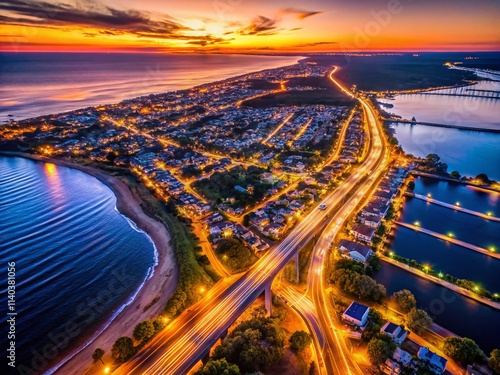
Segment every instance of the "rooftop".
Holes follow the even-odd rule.
[[[353,301],[346,311],[343,313],[357,320],[361,320],[363,316],[369,309],[369,307],[354,301]]]

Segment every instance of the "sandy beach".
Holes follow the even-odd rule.
[[[61,166],[76,169],[93,176],[98,179],[113,191],[117,199],[117,210],[130,219],[142,230],[147,233],[154,243],[158,252],[158,264],[154,270],[154,274],[145,284],[133,302],[125,308],[105,330],[89,345],[85,348],[79,347],[65,353],[65,357],[57,358],[54,364],[66,362],[53,373],[66,375],[81,374],[103,374],[104,366],[99,360],[96,364],[92,364],[92,354],[97,347],[104,349],[106,353],[102,360],[107,366],[112,367],[111,348],[116,339],[122,336],[131,336],[135,325],[140,322],[157,316],[162,312],[165,305],[177,285],[178,275],[174,254],[170,242],[170,237],[164,225],[148,216],[143,212],[137,199],[123,182],[116,177],[111,176],[100,170],[91,167],[83,166],[67,160],[52,159],[28,154],[11,152],[0,152],[0,155],[22,157],[37,161],[51,163]],[[156,298],[156,302],[144,312],[144,307],[151,303]],[[86,340],[90,339],[95,332],[89,332]],[[102,327],[107,322],[102,322]]]

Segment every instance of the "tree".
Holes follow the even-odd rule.
[[[414,296],[409,290],[404,289],[399,291],[398,291],[393,294],[392,297],[394,301],[397,305],[400,310],[404,313],[408,313],[413,309],[416,307],[416,300]]]
[[[317,374],[317,370],[316,365],[314,361],[313,360],[310,364],[308,374],[311,375],[315,375]]]
[[[173,318],[174,317],[178,315],[184,308],[187,298],[187,296],[185,292],[181,290],[177,289],[167,303],[165,309],[166,314]]]
[[[134,347],[133,340],[129,337],[124,336],[117,339],[113,345],[111,352],[111,354],[117,364],[120,364],[126,361],[133,356],[136,352],[136,348]]]
[[[104,350],[100,348],[96,348],[93,354],[92,355],[93,361],[94,363],[98,361],[99,360],[101,361],[104,366],[104,363],[102,357],[104,356],[105,352]]]
[[[457,171],[452,171],[450,174],[450,178],[459,180],[461,177],[460,173]]]
[[[444,340],[443,345],[443,352],[457,362],[464,366],[484,359],[485,355],[476,343],[471,339],[466,337],[462,338],[454,337],[449,337]]]
[[[228,361],[224,358],[219,360],[211,360],[208,362],[201,368],[194,373],[194,375],[240,375],[240,371],[237,365],[226,362]]]
[[[246,227],[248,227],[250,223],[250,216],[247,214],[243,216],[243,225]]]
[[[484,184],[488,184],[490,181],[487,175],[483,173],[476,175],[475,179],[480,181],[480,183]]]
[[[391,355],[392,351],[392,346],[386,341],[382,340],[378,338],[372,338],[368,344],[368,354],[371,362],[375,365],[379,365],[385,362],[386,359]]]
[[[155,332],[156,333],[157,333],[164,329],[166,325],[164,318],[160,317],[159,317],[153,321],[153,325]]]
[[[156,332],[154,326],[152,322],[148,320],[141,322],[136,325],[133,331],[133,338],[138,341],[142,343],[146,343],[148,341],[153,337]]]
[[[424,329],[429,327],[432,325],[433,321],[426,311],[419,309],[414,308],[409,312],[407,317],[408,321],[408,327],[412,330],[416,332],[420,332]]]
[[[261,317],[240,323],[224,340],[222,344],[216,347],[213,353],[212,359],[220,359],[225,358],[228,362],[236,364],[239,368],[241,372],[250,373],[263,370],[278,362],[282,356],[284,351],[284,332],[274,319]]]
[[[302,330],[300,330],[293,333],[290,338],[289,341],[291,348],[296,351],[299,352],[303,350],[310,345],[312,340],[311,339],[310,335],[306,332]]]
[[[494,349],[490,354],[489,362],[489,366],[491,370],[493,370],[496,374],[500,374],[500,349]]]

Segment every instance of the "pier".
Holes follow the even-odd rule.
[[[425,122],[407,120],[405,119],[386,119],[386,121],[397,124],[399,123],[404,124],[417,125],[431,126],[435,127],[450,128],[454,129],[472,131],[485,132],[496,133],[500,133],[500,128],[479,128],[468,126],[457,125]]]
[[[409,266],[384,255],[380,255],[381,260],[405,270],[416,275],[417,276],[422,278],[433,282],[481,303],[491,307],[495,309],[500,310],[500,303],[491,300],[480,296],[477,294],[467,289],[463,288],[444,280],[434,276],[426,273],[418,269]]]
[[[489,250],[457,239],[451,236],[435,232],[421,227],[417,225],[396,221],[395,224],[404,227],[411,229],[415,231],[420,232],[457,245],[483,254],[500,260],[500,254]]]
[[[500,218],[472,210],[464,208],[457,204],[454,205],[434,199],[428,196],[407,192],[404,195],[418,199],[423,200],[429,203],[437,205],[457,211],[476,216],[491,221],[500,222]]]

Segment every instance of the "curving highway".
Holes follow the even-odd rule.
[[[386,169],[390,159],[384,135],[377,118],[375,110],[361,98],[358,99],[365,113],[371,142],[367,158],[362,165],[354,174],[369,174],[368,178],[353,191],[351,196],[333,215],[315,246],[308,275],[308,286],[306,294],[313,301],[320,327],[308,321],[308,325],[318,331],[314,333],[313,337],[323,337],[325,345],[323,355],[327,374],[340,374],[344,375],[363,374],[363,372],[351,358],[343,328],[335,315],[330,312],[329,296],[324,284],[325,277],[324,272],[324,265],[328,258],[328,253],[332,242],[347,219],[356,209],[359,204],[370,192],[377,179]],[[340,83],[336,81],[333,75],[337,69],[336,67],[330,74],[330,80],[345,93],[353,97]],[[306,305],[297,304],[293,306],[301,315],[308,316]]]
[[[206,297],[175,320],[128,362],[119,367],[113,374],[186,374],[193,365],[206,355],[215,342],[221,337],[235,320],[272,282],[275,277],[293,257],[300,248],[324,227],[325,221],[334,207],[342,205],[340,212],[347,215],[347,210],[343,208],[348,206],[352,210],[362,197],[364,187],[368,189],[375,175],[381,171],[388,160],[383,136],[372,109],[360,99],[363,107],[368,114],[369,127],[372,137],[370,152],[364,163],[333,192],[328,195],[321,203],[327,206],[326,210],[315,209],[303,219],[281,243],[264,256],[246,273],[238,276],[232,284],[228,281],[222,282],[208,292]],[[354,191],[360,191],[345,203],[344,198]],[[328,358],[334,356],[331,346],[327,351]],[[348,363],[341,350],[343,360],[341,369]],[[352,97],[354,96],[339,85],[342,91]],[[339,342],[333,342],[336,349],[340,347]],[[332,71],[331,80],[335,83]],[[340,214],[336,211],[335,218]]]

